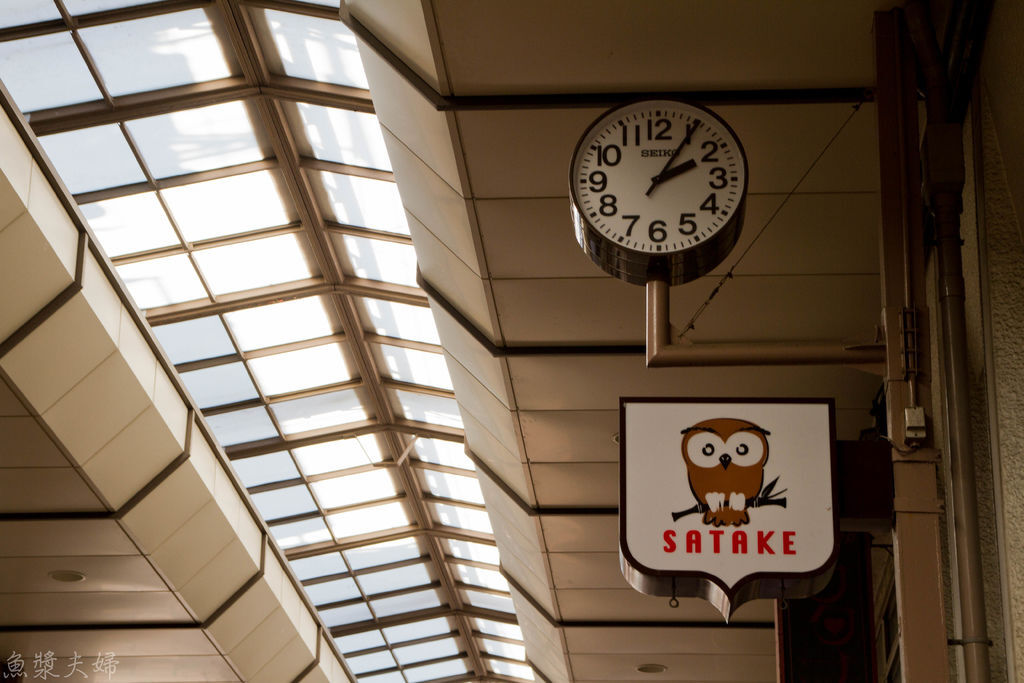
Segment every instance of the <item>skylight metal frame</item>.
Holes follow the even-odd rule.
[[[75,194],[80,204],[153,190],[181,244],[111,258],[114,266],[183,253],[200,279],[209,300],[177,303],[145,311],[147,320],[154,325],[205,317],[288,299],[322,295],[334,328],[333,335],[243,352],[229,325],[224,325],[236,353],[181,363],[181,373],[241,361],[258,394],[256,398],[203,411],[212,416],[247,407],[265,406],[278,437],[226,447],[231,461],[279,451],[288,451],[299,477],[250,487],[250,494],[303,485],[317,503],[318,510],[273,520],[270,527],[318,517],[331,529],[326,517],[335,512],[381,504],[380,500],[350,506],[323,508],[311,483],[381,467],[389,469],[400,492],[391,500],[402,501],[412,524],[407,527],[352,538],[300,546],[284,551],[289,560],[338,551],[348,572],[302,581],[307,585],[428,562],[437,577],[430,583],[367,596],[356,581],[363,602],[435,588],[443,594],[442,606],[327,629],[334,637],[448,616],[455,625],[452,632],[400,643],[398,647],[456,638],[459,654],[397,666],[397,670],[465,657],[470,672],[444,681],[519,680],[489,671],[485,659],[504,659],[487,652],[477,638],[518,642],[474,630],[474,617],[515,625],[515,614],[473,606],[461,596],[468,589],[510,597],[507,593],[460,582],[450,562],[496,570],[495,565],[448,556],[444,540],[449,538],[494,546],[492,535],[433,522],[432,502],[483,511],[483,506],[429,494],[422,489],[416,472],[427,469],[465,477],[467,470],[400,457],[416,436],[461,442],[461,429],[410,420],[397,413],[391,401],[395,389],[454,400],[453,391],[390,379],[379,370],[372,345],[385,344],[440,354],[437,344],[380,335],[364,328],[357,298],[365,296],[426,308],[427,299],[419,288],[346,276],[330,234],[350,235],[412,245],[410,236],[342,224],[324,216],[314,175],[322,171],[393,181],[393,173],[320,159],[301,153],[302,124],[293,104],[301,102],[373,113],[368,90],[293,78],[271,70],[260,33],[257,10],[270,9],[338,21],[337,9],[290,0],[170,0],[72,17],[61,0],[53,0],[63,18],[0,30],[0,41],[69,32],[101,94],[100,100],[29,112],[28,120],[36,136],[116,123],[144,174],[145,182]],[[190,10],[206,10],[232,75],[226,78],[113,97],[78,29]],[[245,104],[266,159],[163,178],[153,177],[125,121],[234,100]],[[187,241],[159,190],[261,170],[277,175],[284,202],[298,217],[287,224],[193,242]],[[305,255],[315,276],[304,280],[215,296],[195,259],[194,251],[286,234],[303,234]],[[355,377],[350,381],[267,397],[245,360],[332,342],[341,343]],[[287,439],[270,405],[277,402],[339,390],[353,387],[364,393],[370,418],[357,424],[319,430]],[[383,447],[385,462],[306,476],[290,448],[370,434],[376,435]],[[392,539],[418,537],[427,551],[422,557],[354,571],[341,552]],[[356,604],[354,599],[340,601],[338,605]],[[389,648],[371,648],[361,655]]]

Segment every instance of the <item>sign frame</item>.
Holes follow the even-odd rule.
[[[619,397],[619,443],[620,449],[619,472],[619,540],[620,564],[624,577],[633,588],[648,595],[671,597],[673,607],[679,597],[700,597],[715,606],[727,621],[743,603],[760,598],[799,598],[808,597],[823,589],[828,584],[840,550],[838,498],[838,465],[834,398],[678,397]],[[827,407],[829,451],[832,547],[826,559],[816,567],[803,571],[758,571],[744,575],[731,586],[711,572],[698,570],[667,570],[647,566],[636,558],[630,549],[627,536],[628,511],[627,496],[627,443],[626,404],[661,403],[716,405],[721,404],[750,405],[797,404],[823,406]]]

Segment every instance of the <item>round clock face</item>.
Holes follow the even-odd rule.
[[[621,106],[604,114],[586,131],[577,146],[570,168],[571,198],[581,244],[601,266],[628,281],[642,281],[646,275],[638,272],[660,262],[675,284],[688,280],[717,265],[737,240],[747,183],[747,166],[742,146],[727,124],[710,111],[691,104],[670,100],[649,100]],[[614,269],[631,271],[628,278]],[[678,257],[692,251],[689,259]]]

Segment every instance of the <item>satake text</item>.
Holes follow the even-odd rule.
[[[732,530],[727,538],[725,529],[710,529],[703,531],[695,529],[688,530],[677,542],[677,531],[669,529],[664,531],[663,536],[664,544],[662,548],[665,553],[682,552],[688,554],[720,554],[727,553],[735,555],[757,554],[762,555],[775,555],[777,549],[784,555],[796,555],[796,531],[767,531],[759,530],[754,533],[740,529]]]

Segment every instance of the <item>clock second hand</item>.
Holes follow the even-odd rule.
[[[699,120],[692,122],[692,125],[688,124],[686,128],[686,134],[674,151],[660,172],[651,178],[651,184],[644,194],[648,197],[658,184],[682,172],[669,173],[669,169],[679,154],[683,147],[690,143],[693,134],[701,124]],[[692,166],[686,169],[692,168]]]

